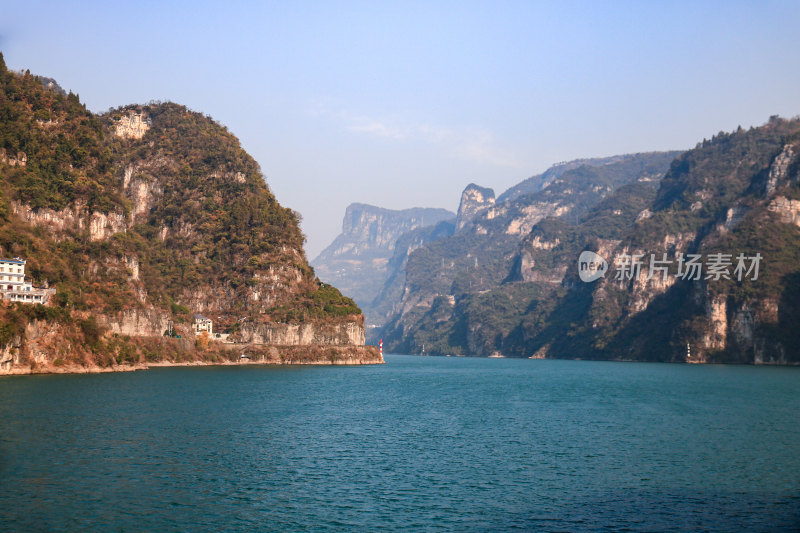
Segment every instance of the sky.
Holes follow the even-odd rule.
[[[724,1],[537,2],[403,1],[149,2],[51,2],[0,0],[0,48],[9,67],[55,78],[65,89],[75,91],[92,111],[155,100],[174,101],[213,117],[239,137],[244,148],[256,159],[280,203],[302,213],[308,258],[314,258],[340,231],[345,208],[354,201],[390,208],[441,207],[456,211],[463,188],[473,181],[498,193],[562,160],[658,150],[687,149],[721,131],[760,125],[772,115],[798,116],[800,107],[800,1]]]

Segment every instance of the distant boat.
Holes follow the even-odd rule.
[[[249,357],[246,353],[242,353],[240,356],[240,359],[249,359]]]

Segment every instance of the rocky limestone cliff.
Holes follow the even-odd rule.
[[[524,235],[529,233],[538,222],[548,217],[560,217],[568,213],[572,207],[570,204],[564,205],[557,203],[535,202],[520,209],[518,214],[511,219],[505,230],[506,233],[512,235]]]
[[[395,298],[386,326],[380,334],[392,350],[417,351],[422,344],[445,353],[473,353],[472,348],[480,347],[480,354],[503,349],[504,336],[513,334],[505,328],[522,320],[522,316],[504,317],[504,311],[519,316],[529,298],[539,299],[562,286],[568,268],[561,258],[572,252],[577,236],[575,232],[613,239],[621,227],[631,224],[653,198],[659,179],[668,169],[674,153],[645,153],[610,158],[607,164],[595,166],[581,165],[565,170],[552,178],[546,188],[527,194],[510,194],[501,202],[492,202],[486,192],[471,186],[464,192],[461,211],[462,229],[451,236],[431,243],[413,252],[408,259],[404,287],[393,293]],[[483,327],[479,321],[486,319],[481,307],[501,309],[502,323]],[[519,290],[504,287],[511,282],[537,283],[537,288]],[[455,303],[447,319],[443,302],[452,299]],[[534,231],[542,225],[552,227],[553,231],[534,235]],[[426,323],[435,315],[438,326],[431,329]],[[618,200],[607,202],[618,190],[623,192]],[[518,330],[513,336],[525,338]],[[490,330],[499,327],[500,331],[493,334]],[[591,215],[596,221],[584,221]],[[482,346],[482,341],[496,346]]]
[[[0,151],[0,162],[5,163],[12,167],[25,167],[27,164],[27,153],[20,151],[15,154],[17,155],[9,155],[4,147]]]
[[[507,203],[517,198],[543,190],[545,188],[565,173],[583,167],[599,167],[623,162],[634,158],[641,154],[626,154],[602,158],[584,158],[566,162],[556,163],[543,173],[531,177],[511,187],[500,195],[497,199],[497,203]],[[679,152],[672,152],[669,157],[674,157]]]
[[[149,161],[142,161],[126,166],[123,171],[122,186],[126,196],[131,200],[133,206],[131,214],[134,221],[140,221],[146,218],[156,201],[163,194],[157,176],[165,171],[165,167],[171,171],[171,161],[164,158],[157,158]]]
[[[405,268],[412,253],[430,244],[453,235],[454,231],[454,221],[448,220],[435,225],[416,229],[403,234],[396,242],[394,252],[388,263],[387,270],[387,278],[379,292],[369,304],[362,306],[369,324],[372,326],[368,331],[367,341],[375,345],[380,338],[380,327],[395,313],[399,311],[398,306],[407,288],[405,284]]]
[[[98,323],[107,328],[113,334],[132,336],[156,337],[162,335],[168,329],[172,316],[167,312],[151,308],[143,309],[132,309],[121,311],[115,314],[106,314],[98,316]],[[184,329],[187,333],[190,331],[188,327]]]
[[[323,346],[334,345],[364,345],[365,339],[365,332],[363,326],[355,322],[328,325],[309,323],[299,324],[253,323],[248,322],[243,324],[240,331],[231,336],[231,340],[238,343],[278,345],[278,346],[295,345],[319,345]]]
[[[616,164],[567,171],[538,193],[517,196],[479,213],[469,227],[487,229],[485,237],[474,232],[470,244],[450,238],[416,251],[409,261],[406,289],[402,302],[413,304],[399,311],[382,333],[389,350],[418,351],[424,343],[427,353],[487,355],[497,353],[513,356],[685,362],[693,363],[800,364],[800,342],[796,326],[800,316],[800,121],[772,118],[765,126],[715,136],[666,163],[666,172],[660,180],[652,181],[656,166],[629,164],[623,175],[635,178],[624,185],[614,183],[606,172]],[[490,236],[508,235],[508,222],[525,218],[525,210],[539,202],[572,207],[561,215],[541,217],[520,240],[507,277],[493,287],[480,286],[480,279],[489,275],[483,264],[463,262],[459,272],[446,273],[459,260],[444,245],[470,255],[491,244]],[[594,251],[607,265],[604,275],[588,283],[579,278],[577,260],[583,251]],[[700,278],[682,277],[678,268],[690,253],[700,258],[703,268]],[[640,255],[641,267],[633,277],[620,276],[620,266]],[[740,256],[760,269],[736,273]],[[723,262],[721,277],[709,269],[714,257]],[[667,268],[649,273],[651,256]]]
[[[342,233],[311,263],[320,279],[334,284],[346,295],[352,297],[364,311],[370,324],[380,320],[380,313],[372,313],[372,305],[387,281],[395,276],[397,269],[402,267],[408,254],[420,244],[405,242],[403,250],[396,252],[396,244],[405,235],[410,235],[427,228],[433,228],[455,217],[453,213],[443,209],[417,208],[402,210],[390,210],[364,204],[351,204],[346,210],[342,226]],[[446,229],[441,231],[420,233],[418,239],[424,242],[447,233]]]
[[[134,139],[138,140],[143,138],[146,132],[150,129],[151,121],[150,117],[143,113],[130,112],[115,120],[114,132],[118,137]]]
[[[342,232],[312,263],[315,267],[323,261],[332,257],[365,256],[375,255],[383,257],[387,251],[391,253],[397,240],[402,234],[417,228],[434,225],[441,221],[453,218],[454,214],[444,209],[424,208],[414,208],[402,210],[391,210],[364,204],[355,203],[347,207],[342,224]]]
[[[97,211],[90,212],[86,204],[79,201],[73,205],[58,211],[46,208],[34,209],[29,205],[14,201],[11,205],[12,213],[35,227],[42,227],[51,233],[56,239],[64,238],[64,233],[86,232],[88,237],[92,241],[100,241],[108,239],[115,234],[123,232],[127,229],[128,223],[123,212],[104,213]]]
[[[778,214],[780,218],[781,222],[800,226],[800,200],[795,200],[780,196],[777,196],[772,199],[767,208],[769,210]]]
[[[492,189],[481,187],[473,183],[468,185],[462,193],[458,210],[455,227],[456,231],[461,231],[476,217],[479,212],[485,211],[492,207],[495,203],[495,195]]]
[[[618,302],[624,302],[612,319],[618,321],[616,337],[609,345],[611,350],[622,350],[631,358],[649,357],[690,363],[723,361],[756,364],[798,364],[800,356],[793,347],[794,328],[791,324],[798,311],[794,303],[798,289],[797,262],[800,258],[799,203],[796,199],[798,178],[797,139],[800,134],[800,121],[772,120],[758,129],[727,134],[705,142],[684,157],[691,165],[678,160],[660,192],[659,199],[669,199],[670,203],[656,201],[650,217],[637,219],[633,240],[640,243],[636,249],[630,247],[631,241],[610,254],[654,252],[674,259],[681,253],[699,253],[707,261],[712,253],[731,254],[730,279],[725,276],[719,279],[705,272],[699,279],[687,281],[678,278],[674,269],[665,281],[654,285],[649,281],[630,282],[617,293]],[[758,273],[738,279],[734,272],[737,254],[762,256]],[[694,225],[696,230],[663,234],[665,226],[675,226],[675,219]],[[609,281],[600,281],[594,296],[596,314],[607,313],[608,306],[598,303],[599,290]],[[656,331],[651,324],[662,323]],[[603,327],[612,326],[608,319]]]

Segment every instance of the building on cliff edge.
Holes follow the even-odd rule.
[[[202,332],[207,332],[209,336],[213,335],[213,324],[211,319],[199,314],[194,314],[194,331],[195,335],[198,335]]]
[[[0,296],[4,300],[14,302],[46,304],[55,293],[55,289],[43,288],[34,287],[31,282],[25,278],[25,270],[26,260],[16,257],[12,259],[0,258]]]

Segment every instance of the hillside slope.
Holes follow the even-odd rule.
[[[654,186],[667,170],[677,152],[655,152],[617,156],[595,166],[580,165],[560,173],[543,189],[535,193],[511,195],[501,202],[495,200],[493,191],[470,184],[462,195],[459,217],[460,225],[454,235],[436,240],[416,250],[409,258],[405,270],[405,281],[398,300],[394,300],[385,328],[380,332],[390,349],[405,352],[419,352],[425,344],[429,350],[436,346],[444,353],[474,353],[475,345],[467,340],[467,332],[460,326],[446,333],[444,309],[452,309],[468,296],[472,299],[500,287],[507,281],[514,278],[512,271],[518,259],[519,245],[541,220],[554,219],[575,224],[616,191],[631,184],[654,190]],[[486,324],[495,324],[494,315],[489,314]]]
[[[237,139],[214,120],[173,103],[123,107],[98,117],[88,111],[75,94],[48,89],[37,76],[8,72],[0,56],[0,257],[23,257],[32,284],[56,289],[49,307],[14,304],[1,304],[0,369],[8,371],[72,369],[140,364],[173,356],[187,360],[232,356],[221,347],[196,346],[190,326],[194,312],[213,317],[215,330],[228,332],[233,340],[245,340],[272,330],[276,344],[363,345],[363,319],[356,305],[333,288],[316,280],[302,250],[303,239],[294,212],[279,205],[265,182],[256,162],[241,148]],[[172,323],[183,339],[166,339],[162,335]],[[303,339],[292,333],[305,325]]]
[[[414,307],[393,323],[392,348],[417,352],[424,343],[427,353],[502,354],[509,356],[687,362],[800,363],[796,326],[800,291],[800,119],[785,120],[774,117],[762,127],[719,134],[675,158],[661,182],[640,182],[620,187],[575,222],[565,217],[546,217],[537,222],[518,245],[508,275],[499,286],[451,297],[435,296],[429,304]],[[591,282],[580,280],[577,261],[583,251],[593,251],[608,263],[606,274]],[[697,271],[688,266],[691,260],[698,264]]]

